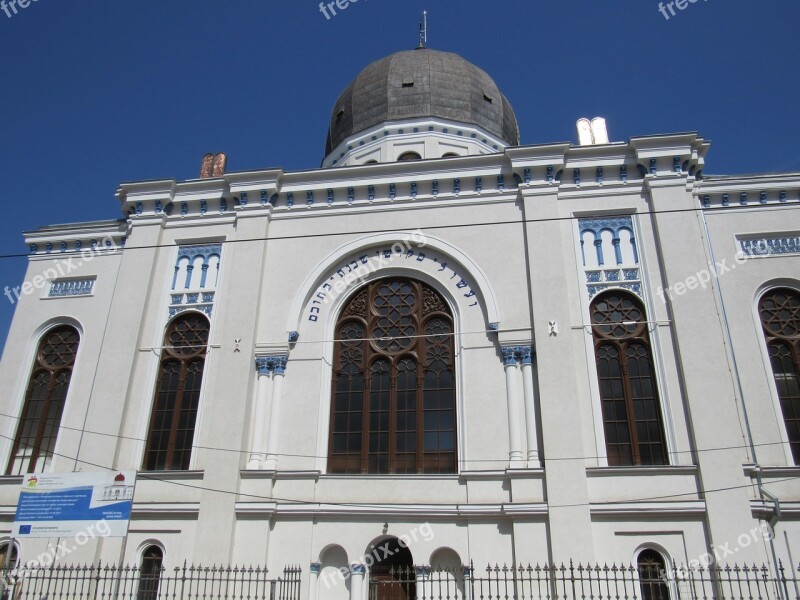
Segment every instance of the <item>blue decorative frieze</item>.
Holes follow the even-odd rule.
[[[188,204],[185,202],[181,202],[181,216],[186,216],[188,213]]]
[[[416,199],[418,192],[418,187],[417,182],[412,182],[411,185],[411,191],[410,191],[412,199]]]
[[[748,193],[746,192],[741,192],[740,195],[740,205],[747,205],[748,203]]]
[[[596,183],[600,184],[601,186],[604,182],[604,169],[602,166],[596,168]]]
[[[369,185],[368,188],[368,198],[369,202],[373,202],[375,199],[375,189],[374,185]]]
[[[640,297],[642,296],[642,291],[641,284],[637,283],[633,284],[623,284],[621,287],[634,293]]]
[[[740,247],[743,254],[747,256],[760,256],[777,255],[800,254],[800,236],[786,236],[780,237],[762,238],[739,240]]]
[[[313,190],[310,190],[306,192],[306,205],[309,207],[313,205],[314,203],[314,195]]]
[[[396,184],[392,182],[389,186],[389,192],[390,200],[394,201],[396,197]]]
[[[640,278],[638,269],[627,269],[623,271],[624,279],[628,281],[641,279]]]
[[[173,318],[175,316],[188,310],[196,310],[201,312],[210,318],[211,318],[213,310],[213,306],[209,305],[200,305],[198,306],[176,306],[170,307],[169,312],[169,318]]]
[[[143,212],[143,204],[140,200],[135,203],[135,213],[140,216]]]
[[[681,157],[679,156],[674,156],[673,159],[673,171],[676,173],[681,173],[682,171],[682,166]]]
[[[261,206],[265,206],[268,204],[267,191],[265,190],[261,190],[260,193]]]
[[[707,194],[703,196],[702,204],[703,203],[703,208],[707,208],[711,206],[711,196]]]
[[[347,191],[348,195],[348,203],[351,204],[354,202],[355,196],[355,192],[353,187],[348,187]]]
[[[181,305],[183,302],[184,295],[182,294],[172,294],[171,297],[171,304],[174,305]]]
[[[215,293],[213,292],[205,292],[201,293],[201,301],[204,303],[213,303],[215,297]]]
[[[318,575],[321,571],[321,563],[317,562],[312,562],[314,563],[310,563],[309,568],[310,573]]]
[[[289,332],[288,339],[289,343],[296,343],[299,339],[299,332],[295,331]]]
[[[227,201],[225,197],[220,198],[219,207],[219,212],[224,214],[227,210]]]
[[[654,175],[657,174],[657,159],[653,158],[649,160],[649,170],[650,174]]]
[[[481,176],[479,176],[475,178],[475,190],[478,194],[482,193],[483,185],[483,180]]]
[[[600,282],[602,277],[602,271],[587,271],[586,276],[587,282],[594,283]]]
[[[92,295],[95,279],[90,279],[57,280],[52,282],[48,293],[48,297],[60,297],[81,296]]]
[[[620,281],[620,273],[617,269],[612,271],[606,271],[605,274],[605,280],[609,282],[616,282]]]
[[[159,214],[163,212],[162,201],[156,199],[155,204],[155,214]]]
[[[31,244],[29,247],[30,252],[32,253],[36,253],[38,250],[38,245],[34,244]]]
[[[255,360],[255,365],[259,375],[270,375],[272,374],[283,375],[285,372],[288,360],[288,356],[284,355],[277,355],[273,356],[257,356]]]
[[[195,293],[189,293],[191,294],[186,294],[186,299],[188,304],[197,304],[199,299],[199,294]]]
[[[620,166],[619,175],[620,179],[623,183],[627,183],[628,179],[628,174],[627,165],[622,165]]]
[[[504,191],[505,187],[505,179],[503,174],[501,174],[497,176],[497,185],[498,191]]]
[[[455,178],[453,184],[453,190],[455,195],[457,196],[460,194],[461,190],[461,182],[460,178]]]
[[[45,250],[48,254],[52,252],[53,247],[52,243],[48,243],[50,242],[46,243]]]
[[[576,186],[580,186],[581,184],[581,169],[574,169],[573,172],[573,182]]]
[[[786,191],[780,191],[779,198],[779,202],[784,203],[788,202],[787,201],[787,195]]]
[[[246,192],[241,192],[240,195],[239,201],[239,205],[242,207],[246,207],[248,202],[248,197]]]
[[[729,193],[728,195],[727,193],[722,195],[722,206],[725,207],[729,206]]]
[[[547,183],[552,184],[554,181],[554,167],[552,166],[547,166],[546,171],[546,179]]]
[[[205,200],[201,200],[200,203],[200,214],[204,216],[207,212],[207,201]]]
[[[437,180],[433,180],[432,183],[432,196],[437,197],[439,193],[439,181]]]
[[[523,180],[526,185],[530,185],[532,177],[531,174],[531,169],[530,167],[526,167],[523,171]]]
[[[767,193],[763,191],[761,192],[760,193],[760,204],[767,204]]]
[[[287,207],[292,208],[294,204],[294,196],[293,192],[288,192],[287,195]]]
[[[328,189],[327,192],[327,203],[329,206],[333,204],[334,200],[334,190],[332,189]]]

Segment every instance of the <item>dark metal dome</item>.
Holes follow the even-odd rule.
[[[326,145],[326,156],[348,137],[384,122],[433,117],[476,125],[511,145],[519,145],[519,132],[516,117],[511,105],[488,74],[456,54],[423,48],[398,52],[368,65],[341,94],[333,109]]]

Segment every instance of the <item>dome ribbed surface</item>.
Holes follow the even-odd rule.
[[[398,52],[367,66],[341,94],[333,109],[325,150],[326,155],[352,135],[387,121],[435,117],[462,123],[477,125],[510,145],[519,145],[519,134],[517,120],[511,105],[488,74],[456,54],[423,48]]]

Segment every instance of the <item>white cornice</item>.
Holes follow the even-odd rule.
[[[291,518],[297,517],[366,518],[409,518],[414,519],[471,518],[535,517],[544,518],[549,514],[545,503],[501,504],[443,504],[439,505],[427,504],[402,505],[370,504],[349,505],[317,503],[302,503],[288,504],[272,502],[237,502],[235,508],[237,516],[267,518],[273,516]]]
[[[132,506],[132,515],[136,517],[149,517],[164,516],[173,518],[182,516],[185,517],[198,517],[200,509],[200,503],[138,503],[134,502]]]
[[[591,503],[590,510],[592,516],[617,516],[637,517],[656,516],[660,517],[673,516],[703,516],[706,512],[706,506],[703,500],[691,501],[667,502],[662,501],[648,502],[626,502],[604,503]]]

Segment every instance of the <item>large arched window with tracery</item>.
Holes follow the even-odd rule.
[[[794,462],[800,465],[800,292],[786,288],[772,290],[764,295],[759,302],[759,312],[766,340],[768,352]]]
[[[328,469],[330,473],[456,473],[456,425],[453,320],[449,307],[439,293],[424,283],[404,278],[388,278],[375,281],[357,291],[344,306],[337,323],[333,370]]]
[[[667,464],[667,451],[645,311],[640,301],[632,295],[624,292],[614,291],[598,296],[591,304],[591,318],[600,391],[608,462],[610,466]]]
[[[10,459],[5,474],[14,475],[43,471],[52,459],[80,340],[79,332],[72,326],[58,326],[45,333],[40,342],[26,392],[24,405],[15,437]]]
[[[165,335],[143,466],[146,471],[179,470],[189,470],[190,461],[210,327],[208,319],[202,314],[195,312],[185,312],[170,323]]]

